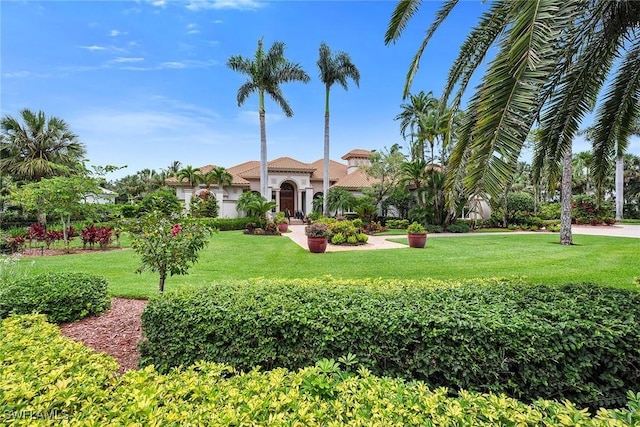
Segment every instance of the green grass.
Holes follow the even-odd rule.
[[[640,219],[624,219],[620,221],[623,224],[640,224]]]
[[[196,285],[205,285],[214,281],[253,278],[308,278],[329,275],[342,278],[360,278],[369,277],[418,279],[428,277],[440,279],[459,279],[481,277],[525,277],[532,282],[552,284],[575,282],[590,282],[630,289],[639,289],[633,283],[634,277],[640,276],[640,239],[574,235],[575,246],[560,246],[557,234],[537,233],[522,235],[484,235],[429,238],[425,250],[407,248],[366,251],[352,251],[312,254],[285,237],[250,236],[238,231],[229,231],[213,235],[209,246],[201,252],[200,261],[190,269],[190,275],[168,277],[165,290]],[[133,297],[148,297],[156,294],[158,275],[150,273],[135,274],[140,259],[132,249],[123,250],[26,259],[20,261],[27,263],[36,260],[30,272],[59,271],[80,271],[103,275],[109,280],[111,293],[116,296]]]

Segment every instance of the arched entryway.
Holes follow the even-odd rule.
[[[295,211],[295,191],[294,186],[290,183],[283,183],[280,188],[280,199],[279,204],[281,212],[286,212],[287,208],[292,216]]]

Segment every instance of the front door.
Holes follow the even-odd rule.
[[[295,211],[295,193],[294,189],[292,185],[288,183],[283,183],[280,189],[280,211],[285,213],[288,208],[290,214],[293,216]]]

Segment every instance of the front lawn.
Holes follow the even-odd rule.
[[[394,278],[415,279],[429,277],[440,279],[456,279],[482,277],[506,277],[523,276],[535,283],[561,284],[572,282],[589,282],[637,290],[633,282],[640,274],[637,267],[640,263],[640,239],[577,235],[573,236],[575,245],[569,247],[558,245],[558,234],[536,233],[529,234],[466,236],[429,238],[425,249],[393,249],[366,251],[349,251],[313,254],[297,245],[286,237],[250,236],[236,230],[214,234],[208,247],[201,252],[200,261],[192,268],[188,276],[175,276],[167,279],[166,287],[168,291],[184,286],[205,285],[215,281],[254,278],[316,278],[328,275],[338,278]],[[135,274],[140,259],[132,249],[50,257],[36,257],[21,260],[25,265],[34,260],[34,265],[28,269],[34,273],[51,271],[85,272],[102,275],[108,279],[111,293],[116,296],[145,298],[157,293],[158,276],[151,273]]]

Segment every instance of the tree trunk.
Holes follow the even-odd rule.
[[[330,119],[329,110],[329,95],[330,91],[329,87],[326,87],[325,112],[324,137],[324,146],[323,191],[323,214],[325,217],[329,217],[327,198],[328,198],[329,180],[330,180],[329,173],[330,152],[329,129],[330,125],[329,124]]]
[[[268,186],[268,175],[267,152],[266,129],[266,124],[264,104],[264,94],[261,90],[259,94],[259,105],[260,133],[261,152],[260,159],[260,190],[261,194],[267,201],[271,201],[271,195],[267,194]]]
[[[160,273],[159,286],[159,293],[163,293],[164,291],[164,286],[166,278],[166,273],[165,271],[161,271]]]
[[[624,160],[622,156],[618,156],[616,160],[615,183],[615,218],[617,222],[623,219],[624,197]]]
[[[571,146],[569,146],[563,160],[563,165],[561,191],[561,219],[560,242],[563,245],[572,245],[571,216],[572,192],[572,153]]]

